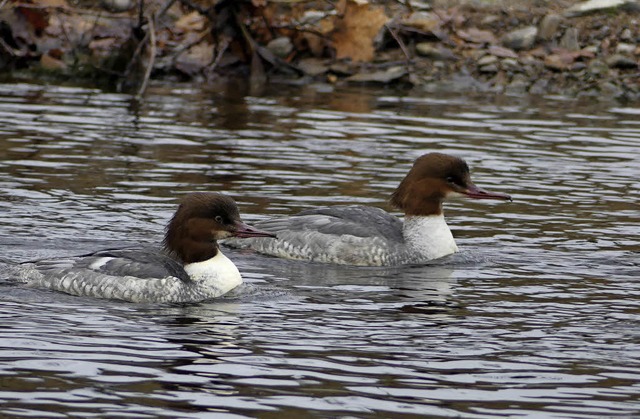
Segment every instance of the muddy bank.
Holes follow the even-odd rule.
[[[89,81],[142,95],[151,79],[212,82],[231,77],[246,77],[251,84],[325,82],[333,84],[396,84],[429,92],[444,91],[482,91],[516,94],[562,94],[640,100],[640,4],[637,0],[543,1],[473,1],[395,2],[342,0],[336,3],[303,1],[231,0],[213,1],[191,0],[104,0],[100,3],[79,0],[36,0],[0,2],[0,73]]]

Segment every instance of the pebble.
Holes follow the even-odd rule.
[[[609,69],[607,65],[608,64],[606,64],[600,60],[594,59],[589,63],[588,70],[592,75],[599,76],[605,75],[608,73]]]
[[[371,73],[359,73],[349,77],[346,80],[350,82],[361,83],[373,82],[374,83],[381,83],[385,84],[402,77],[408,73],[405,67],[396,66],[388,69],[379,71],[375,71]]]
[[[305,74],[313,77],[327,72],[328,68],[327,67],[322,60],[315,58],[307,58],[299,61],[298,66]]]
[[[479,72],[482,73],[496,73],[498,72],[498,68],[497,64],[492,64],[486,65],[479,67]]]
[[[516,59],[510,58],[506,58],[501,61],[501,67],[504,69],[508,71],[516,71],[521,69],[521,67],[519,63]]]
[[[606,63],[609,67],[613,68],[626,69],[633,69],[638,67],[638,63],[634,60],[630,58],[620,54],[614,54],[606,59]]]
[[[477,65],[481,67],[484,66],[493,64],[497,63],[498,59],[496,56],[490,55],[485,55],[477,61]]]
[[[430,58],[435,61],[439,61],[454,60],[457,58],[453,52],[445,47],[441,47],[435,46],[431,43],[425,42],[420,43],[416,44],[416,53],[421,56],[425,57]]]
[[[502,39],[502,44],[505,46],[514,50],[524,50],[531,49],[535,42],[538,30],[535,26],[530,26],[507,33]]]
[[[291,53],[293,49],[293,45],[291,41],[288,37],[279,37],[270,41],[267,45],[267,49],[271,51],[275,55],[281,58],[285,58],[287,56]]]
[[[616,52],[622,54],[632,54],[635,52],[636,46],[632,44],[628,43],[624,43],[620,42],[616,47]]]
[[[633,35],[632,31],[628,28],[625,28],[620,34],[619,38],[621,39],[619,40],[630,42],[628,41],[633,41]]]
[[[557,33],[560,24],[562,20],[562,16],[552,13],[545,16],[541,21],[538,28],[538,39],[542,41],[549,41],[553,39]]]
[[[578,39],[578,28],[569,27],[565,32],[560,42],[560,46],[565,49],[571,51],[576,51],[580,50],[580,47]]]

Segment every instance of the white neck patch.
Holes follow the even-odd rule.
[[[420,254],[425,260],[429,260],[439,258],[457,252],[458,248],[451,232],[444,218],[444,214],[439,215],[421,216],[408,216],[404,218],[403,232],[406,244],[409,249]]]
[[[205,261],[187,264],[183,267],[187,273],[194,282],[197,282],[200,287],[214,288],[220,291],[220,295],[224,294],[242,283],[242,279],[238,269],[233,262],[226,257],[219,249],[218,253],[213,257]]]

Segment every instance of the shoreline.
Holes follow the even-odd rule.
[[[518,95],[562,94],[567,96],[640,100],[640,2],[636,0],[542,1],[435,1],[429,4],[342,0],[333,7],[324,2],[222,1],[207,9],[195,1],[185,0],[170,2],[149,1],[142,5],[131,0],[103,0],[102,7],[83,7],[82,1],[71,7],[66,0],[35,0],[30,3],[8,3],[1,10],[0,72],[3,76],[22,75],[58,80],[90,81],[142,96],[150,80],[213,83],[229,78],[246,78],[251,85],[259,86],[275,81],[295,84],[325,82],[336,86],[365,84],[394,85],[431,93],[485,92]]]

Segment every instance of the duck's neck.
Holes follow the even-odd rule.
[[[435,215],[409,215],[405,216],[403,227],[403,233],[406,245],[413,252],[417,253],[425,260],[429,260],[439,258],[457,252],[458,249],[452,234],[446,222],[442,213]]]

